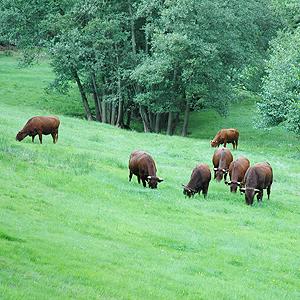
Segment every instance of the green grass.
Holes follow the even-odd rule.
[[[15,141],[15,135],[30,116],[63,110],[63,106],[58,105],[64,97],[48,95],[48,103],[44,103],[44,89],[52,75],[46,63],[26,70],[16,68],[17,64],[15,58],[0,57],[0,281],[0,299],[7,299],[300,299],[300,228],[299,224],[300,210],[299,196],[300,168],[296,137],[280,129],[273,129],[267,132],[252,128],[253,105],[247,100],[244,105],[234,105],[227,119],[221,119],[211,111],[192,115],[191,124],[192,138],[172,137],[126,131],[109,126],[60,115],[61,121],[58,144],[53,145],[51,137],[44,137],[44,145],[32,144],[29,138],[20,143]],[[239,127],[241,134],[240,149],[234,152],[234,158],[242,154],[248,156],[252,163],[268,160],[273,166],[275,180],[269,202],[264,197],[262,206],[246,207],[243,197],[238,194],[232,196],[224,184],[211,183],[207,199],[198,196],[193,199],[185,199],[180,185],[188,181],[192,168],[199,162],[211,163],[213,149],[209,147],[209,140],[219,128],[224,126]],[[145,189],[134,180],[129,184],[127,166],[129,154],[133,149],[143,149],[150,152],[157,161],[158,176],[165,178],[157,190]]]

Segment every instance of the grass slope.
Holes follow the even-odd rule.
[[[124,131],[110,126],[62,116],[58,144],[53,145],[50,137],[44,137],[44,145],[32,144],[29,138],[19,144],[13,137],[31,115],[48,113],[49,107],[39,110],[32,100],[41,101],[42,89],[50,77],[48,67],[43,65],[27,70],[16,70],[13,58],[0,58],[0,291],[1,299],[229,299],[299,299],[300,274],[299,265],[300,258],[299,223],[300,208],[299,195],[300,164],[295,152],[296,138],[278,129],[268,133],[252,129],[250,123],[253,108],[249,103],[247,111],[242,107],[233,107],[230,119],[217,119],[212,112],[192,115],[192,133],[196,139],[164,136]],[[211,163],[213,149],[209,147],[209,138],[221,125],[239,127],[242,133],[240,149],[234,152],[234,158],[242,154],[250,158],[251,163],[268,160],[274,168],[275,178],[270,201],[264,198],[262,206],[246,207],[242,195],[231,195],[225,185],[212,182],[207,199],[198,196],[193,199],[185,199],[180,185],[188,181],[192,168],[199,162]],[[158,167],[158,175],[166,180],[155,190],[145,189],[134,180],[129,184],[127,166],[128,156],[133,149],[144,149],[150,152],[156,160]],[[24,104],[17,99],[22,95],[24,99]]]

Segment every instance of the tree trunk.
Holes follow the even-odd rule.
[[[153,133],[155,126],[155,116],[149,109],[148,111],[148,115],[150,127],[150,128]]]
[[[167,133],[166,131],[167,135],[171,135],[172,133],[172,126],[173,116],[172,112],[170,112],[169,111],[168,116]]]
[[[174,119],[172,123],[172,131],[171,133],[172,135],[175,134],[176,128],[179,121],[179,112],[176,112],[175,118]]]
[[[131,38],[132,50],[134,54],[135,56],[137,52],[136,49],[136,41],[134,27],[134,20],[133,16],[132,7],[130,1],[128,1],[128,8],[130,16],[131,35]]]
[[[101,103],[96,83],[95,75],[96,74],[92,73],[92,82],[93,96],[95,104],[96,120],[100,122],[102,121],[101,118],[102,113],[101,112]]]
[[[129,130],[130,126],[131,118],[131,114],[132,114],[130,109],[127,109],[127,115],[126,126]]]
[[[182,131],[182,136],[187,136],[188,127],[189,119],[190,112],[190,108],[188,100],[186,100],[186,105],[185,110],[184,121]]]
[[[107,118],[107,123],[110,124],[111,122],[111,117],[112,107],[112,103],[107,103],[106,107],[107,109],[107,114],[106,112]]]
[[[141,105],[140,105],[139,109],[141,117],[143,122],[144,128],[144,132],[150,132],[150,126],[146,111],[145,112],[145,108]]]
[[[76,70],[73,70],[73,75],[76,82],[81,95],[82,102],[83,104],[87,119],[88,120],[90,121],[93,120],[92,114],[88,103],[87,97],[85,93],[84,89],[77,72]]]
[[[118,112],[117,123],[116,121],[117,126],[123,128],[124,126],[124,115],[123,106],[124,106],[122,94],[121,87],[121,77],[119,70],[118,73],[118,99],[119,97],[118,106]],[[117,56],[117,62],[119,65],[119,60]]]
[[[160,124],[161,114],[159,113],[157,113],[155,117],[155,132],[158,133],[160,132]]]
[[[116,124],[115,120],[116,122],[116,107],[114,103],[112,103],[111,106],[111,118],[110,123],[111,125],[115,125]]]
[[[106,103],[102,101],[101,105],[102,115],[102,121],[103,123],[107,123],[107,112]]]

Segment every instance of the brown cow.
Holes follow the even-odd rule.
[[[268,162],[264,162],[262,163],[258,163],[254,165],[248,169],[243,180],[243,187],[239,190],[245,194],[245,200],[248,205],[252,205],[255,194],[257,194],[257,198],[258,202],[262,201],[263,195],[263,189],[267,189],[268,200],[269,199],[271,190],[271,186],[273,181],[273,173],[272,168]]]
[[[211,173],[208,165],[206,164],[199,164],[193,169],[189,183],[186,185],[181,185],[184,187],[183,194],[189,197],[195,196],[193,195],[197,193],[200,194],[201,190],[204,196],[204,198],[206,198],[210,180],[211,180]]]
[[[157,169],[156,168],[155,162],[151,156],[147,153],[146,152],[137,150],[131,153],[129,161],[129,181],[131,181],[133,175],[137,175],[138,182],[139,184],[141,179],[142,180],[143,186],[146,187],[146,182],[148,182],[149,187],[153,189],[157,188],[157,184],[163,181],[163,180],[156,176]]]
[[[230,163],[229,170],[230,181],[225,183],[229,185],[230,185],[230,191],[235,193],[237,190],[238,185],[240,187],[243,180],[245,174],[250,165],[250,163],[248,159],[242,156]]]
[[[21,131],[20,130],[16,136],[16,140],[18,141],[22,141],[28,135],[32,137],[32,142],[34,142],[34,139],[37,134],[39,137],[40,142],[42,145],[42,134],[46,135],[51,134],[53,139],[53,143],[56,143],[58,139],[58,129],[60,124],[60,120],[57,117],[53,116],[38,116],[30,118]]]
[[[239,134],[238,130],[233,128],[228,128],[230,129],[222,129],[219,131],[211,142],[211,146],[214,147],[219,147],[220,144],[224,144],[224,146],[225,148],[227,143],[232,143],[233,145],[233,149],[237,149],[238,144]]]
[[[233,157],[230,151],[231,150],[225,149],[227,148],[223,148],[221,149],[217,149],[214,153],[212,160],[214,167],[214,179],[218,180],[216,181],[221,181],[223,178],[223,174],[226,182],[226,179],[229,168],[230,163],[233,161]]]

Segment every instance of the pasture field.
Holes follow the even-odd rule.
[[[254,111],[253,102],[249,101],[232,107],[228,118],[220,118],[213,112],[193,113],[191,119],[191,138],[139,133],[63,115],[63,109],[68,115],[74,105],[79,116],[81,109],[76,97],[46,94],[43,89],[53,77],[46,63],[27,69],[17,69],[16,58],[0,56],[0,299],[300,299],[300,170],[299,139],[280,128],[265,131],[251,127]],[[268,160],[273,167],[275,180],[269,201],[264,197],[262,205],[246,206],[242,195],[229,193],[229,188],[222,183],[211,182],[206,201],[202,195],[191,199],[183,198],[181,184],[188,182],[193,167],[200,162],[211,164],[213,150],[208,143],[220,126],[239,127],[241,137],[238,150],[233,152],[234,158],[244,154],[253,163]],[[156,190],[145,189],[134,179],[128,183],[128,157],[133,149],[144,149],[154,156],[158,169],[158,176],[165,179]],[[32,115],[58,113],[61,120],[58,143],[53,145],[51,136],[44,136],[42,146],[28,138],[21,142],[14,141],[16,133]]]

